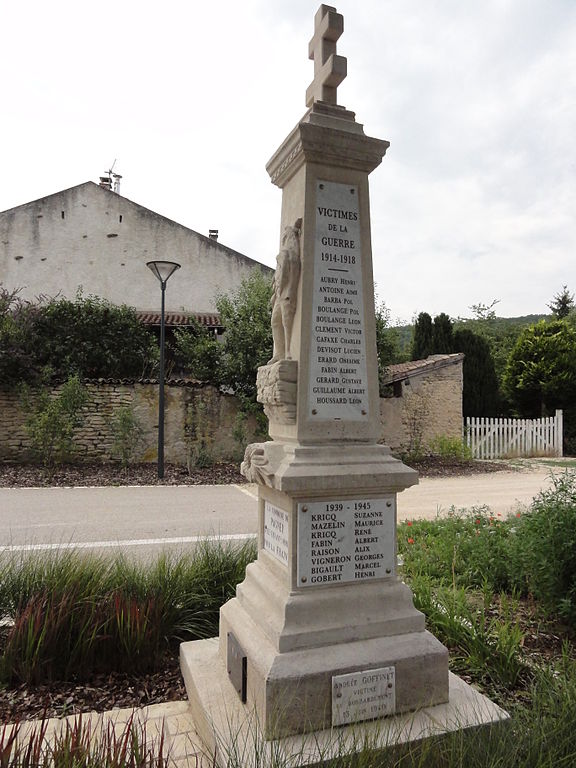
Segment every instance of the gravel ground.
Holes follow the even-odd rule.
[[[50,475],[43,467],[36,465],[5,462],[0,464],[0,487],[47,487],[112,486],[195,485],[243,484],[247,482],[239,471],[239,463],[217,463],[205,468],[195,468],[190,472],[184,467],[176,465],[166,465],[164,479],[158,480],[156,464],[136,464],[123,468],[117,464],[94,463],[79,465],[68,465],[59,467]],[[423,477],[446,477],[478,474],[506,470],[509,466],[502,462],[470,461],[453,461],[430,457],[417,462],[411,462],[410,466],[418,470]]]

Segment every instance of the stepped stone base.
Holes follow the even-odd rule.
[[[265,765],[274,757],[279,764],[296,767],[313,765],[341,754],[356,752],[366,747],[382,750],[463,729],[495,726],[507,720],[508,714],[455,675],[449,673],[449,698],[447,702],[369,722],[316,730],[310,733],[269,740],[264,737],[254,705],[242,704],[228,677],[227,672],[218,652],[218,638],[185,643],[181,647],[181,666],[190,703],[191,712],[206,755],[218,766],[229,766],[231,757],[247,768]]]

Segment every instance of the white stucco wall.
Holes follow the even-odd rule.
[[[74,297],[81,285],[84,295],[95,294],[117,304],[125,303],[142,310],[159,311],[160,284],[145,266],[147,261],[159,259],[179,262],[183,266],[167,285],[166,308],[173,311],[213,312],[216,292],[230,293],[256,266],[268,271],[267,267],[212,240],[90,182],[81,185],[0,213],[0,281],[9,289],[22,288],[21,297],[31,299],[39,295]]]

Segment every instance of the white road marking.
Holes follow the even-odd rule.
[[[225,534],[220,535],[213,535],[167,538],[136,539],[130,540],[108,541],[78,542],[70,542],[35,544],[9,545],[0,547],[0,553],[78,549],[112,548],[169,544],[192,544],[204,542],[239,541],[255,538],[254,534]]]

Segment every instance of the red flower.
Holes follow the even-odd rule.
[[[481,523],[481,519],[476,519],[475,522],[476,525],[480,525]]]
[[[412,538],[408,538],[407,540],[408,544],[414,544],[414,539]]]
[[[408,526],[412,526],[413,525],[412,521],[406,521],[406,525]]]

